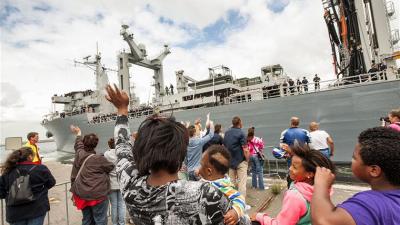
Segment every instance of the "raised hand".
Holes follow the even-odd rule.
[[[107,92],[106,99],[109,101],[117,108],[119,116],[120,115],[128,115],[128,112],[129,98],[126,92],[122,91],[121,92],[115,84],[114,85],[114,89],[110,86],[112,85],[107,85],[106,90]]]
[[[81,131],[79,127],[78,126],[70,125],[70,129],[72,133],[76,135],[80,135],[81,133]]]
[[[329,169],[322,167],[317,167],[314,179],[314,186],[318,186],[322,188],[329,189],[332,185],[333,184],[335,179],[335,175]]]
[[[253,221],[257,221],[256,218],[257,213],[256,215],[256,213],[252,213],[250,216],[250,220]]]
[[[208,123],[207,128],[214,129],[214,122],[210,120],[209,122],[208,120]]]
[[[185,123],[185,127],[188,128],[189,128],[190,124],[190,121],[186,121]]]
[[[206,124],[205,124],[207,129],[210,128],[210,113],[208,113],[206,117]]]

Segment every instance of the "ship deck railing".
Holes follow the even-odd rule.
[[[88,123],[93,124],[102,123],[106,122],[115,121],[117,118],[117,114],[113,113],[112,114],[104,115],[102,115],[100,114],[92,118]],[[148,109],[144,110],[133,110],[128,112],[128,117],[129,119],[133,119],[142,117],[146,117],[151,115],[155,112],[154,111],[153,109]]]
[[[237,104],[241,103],[274,98],[283,97],[313,93],[331,90],[346,88],[353,85],[365,85],[377,82],[380,82],[389,80],[385,70],[384,71],[380,71],[353,76],[336,79],[327,80],[318,82],[313,82],[306,84],[294,85],[290,86],[289,84],[285,86],[281,84],[274,88],[271,88],[272,86],[260,88],[249,89],[245,91],[233,94],[225,99],[224,104]],[[399,75],[397,75],[390,79],[391,80],[396,80],[400,79]],[[252,95],[257,93],[259,97],[255,96]]]
[[[72,194],[69,190],[72,182],[63,182],[55,185],[49,192],[52,195],[56,196],[56,199],[49,195],[50,205],[50,211],[47,211],[44,224],[49,225],[54,224],[61,225],[80,224],[82,216],[81,210],[77,210],[73,204],[71,198]],[[283,160],[271,159],[266,159],[264,163],[265,172],[263,177],[277,178],[281,179],[280,174],[284,174],[288,171],[284,168],[279,168],[279,161]],[[0,202],[1,208],[0,214],[1,218],[1,225],[9,224],[6,221],[6,207],[5,200],[2,198]],[[108,212],[107,216],[110,217],[111,215],[111,205],[109,204]],[[267,146],[265,149],[270,148],[274,146]]]

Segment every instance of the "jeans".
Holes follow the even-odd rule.
[[[44,215],[33,218],[19,221],[14,223],[10,223],[10,225],[43,225],[46,214]],[[22,211],[21,213],[23,213]]]
[[[325,156],[329,159],[330,157],[330,149],[328,148],[324,149],[320,149],[319,151]]]
[[[110,194],[109,193],[109,198],[111,205],[111,217],[113,225],[125,225],[125,203],[122,197],[121,191],[119,190],[112,190]]]
[[[107,225],[108,219],[107,220],[108,203],[108,199],[105,199],[105,200],[98,204],[94,206],[88,206],[83,209],[82,210],[83,217],[82,220],[82,225]]]
[[[264,190],[263,171],[263,169],[264,161],[260,159],[261,158],[256,155],[252,155],[250,158],[251,167],[252,179],[252,186],[253,188],[257,188],[257,187],[262,190]]]
[[[229,168],[229,176],[231,180],[235,185],[237,188],[238,186],[238,191],[242,194],[245,199],[246,195],[247,173],[248,165],[247,161],[242,161],[237,167],[236,169]]]

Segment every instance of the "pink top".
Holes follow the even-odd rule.
[[[389,125],[390,128],[396,130],[394,131],[400,132],[400,123],[394,123]]]
[[[266,213],[257,213],[256,220],[262,225],[294,225],[298,223],[301,217],[303,217],[307,212],[307,206],[304,200],[305,199],[309,202],[311,202],[313,191],[313,186],[307,183],[301,182],[297,182],[294,184],[298,192],[294,190],[289,190],[285,193],[282,205],[282,208],[276,218],[269,217]],[[332,194],[332,191],[329,192]],[[303,196],[299,196],[300,194]]]
[[[253,139],[247,143],[249,148],[250,155],[255,155],[256,153],[255,149],[253,148],[258,148],[256,149],[261,150],[264,148],[264,143],[262,139],[262,138],[257,137],[253,137]]]

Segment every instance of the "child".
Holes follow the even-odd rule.
[[[116,169],[115,168],[109,173],[111,190],[108,196],[110,201],[111,207],[111,220],[113,225],[125,225],[125,204],[122,197],[123,197],[120,190],[120,186],[117,179],[116,173]],[[111,162],[116,165],[117,157],[115,151],[115,143],[114,138],[110,138],[108,141],[109,150],[108,150],[104,153],[104,157],[110,162]]]
[[[229,171],[230,154],[223,145],[211,145],[204,153],[201,162],[201,166],[199,170],[199,175],[204,179],[211,182],[212,184],[222,192],[231,200],[233,204],[232,206],[234,210],[230,209],[224,217],[225,224],[236,224],[239,218],[248,220],[248,217],[245,217],[245,209],[246,205],[243,197],[234,187],[234,185],[225,174]]]
[[[341,204],[335,207],[327,194],[327,190],[333,183],[335,176],[326,168],[317,168],[315,180],[315,189],[312,201],[312,218],[313,224],[317,224],[365,225],[369,224],[380,225],[391,225],[400,224],[400,139],[400,133],[388,128],[378,127],[365,130],[358,136],[358,142],[355,147],[352,160],[352,170],[354,175],[359,179],[369,184],[372,190],[358,193]]]
[[[291,149],[292,155],[292,162],[289,171],[290,178],[294,181],[288,190],[285,194],[281,211],[276,218],[270,218],[267,214],[261,213],[251,216],[252,220],[257,220],[261,225],[274,224],[287,225],[302,224],[311,224],[311,219],[310,204],[313,193],[314,178],[317,167],[325,167],[330,169],[334,174],[335,168],[332,162],[320,152],[316,150],[310,150],[307,145],[302,146],[295,144]],[[328,195],[328,190],[325,191]]]
[[[249,148],[250,155],[250,159],[252,178],[252,188],[260,188],[258,189],[263,190],[265,189],[264,184],[263,174],[264,160],[265,160],[263,152],[264,144],[262,138],[256,137],[255,134],[255,129],[256,128],[252,127],[248,129],[247,139],[247,143]]]

